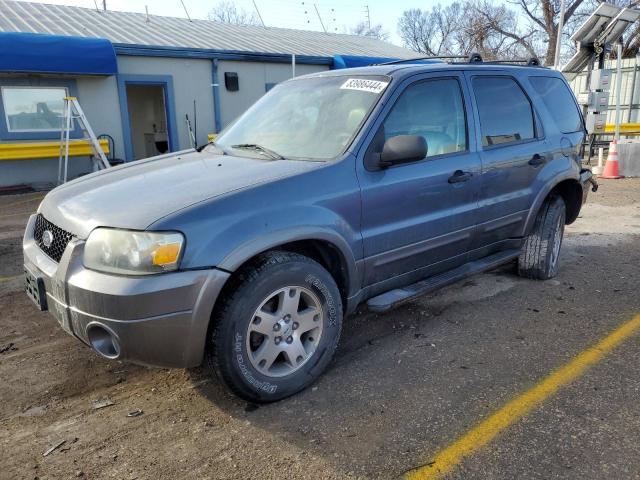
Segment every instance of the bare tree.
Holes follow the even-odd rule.
[[[477,52],[488,59],[531,57],[537,56],[536,43],[536,30],[532,28],[523,28],[519,23],[517,13],[502,4],[495,5],[487,0],[476,0],[465,3],[459,26],[456,33],[461,50],[466,54],[473,52]]]
[[[359,23],[348,32],[353,35],[370,37],[385,41],[389,40],[389,33],[383,29],[383,25],[378,24],[371,26],[366,22],[363,21]]]
[[[490,59],[519,56],[536,56],[536,51],[534,43],[535,29],[521,29],[516,12],[501,4],[494,4],[489,0],[467,0],[462,2],[456,2],[444,7],[438,5],[429,10],[412,9],[404,12],[399,22],[399,33],[405,45],[413,50],[430,55],[467,55],[473,52],[478,52],[484,57]]]
[[[209,12],[208,16],[209,20],[232,24],[247,25],[261,25],[258,16],[253,12],[248,12],[242,8],[237,8],[233,1],[226,0],[222,0]]]
[[[556,46],[558,39],[558,26],[561,4],[561,0],[510,0],[510,3],[517,7],[529,24],[530,28],[538,30],[542,37],[542,41],[547,45],[543,55],[544,60],[547,65],[554,65]],[[585,0],[566,0],[565,5],[565,27],[563,30],[563,35],[570,36],[580,23],[593,9],[595,2],[585,2]]]
[[[401,17],[398,24],[398,32],[405,46],[415,51],[429,55],[451,55],[459,53],[455,38],[455,33],[460,21],[461,3],[455,2],[447,6],[436,5],[431,10],[411,9],[404,12]]]

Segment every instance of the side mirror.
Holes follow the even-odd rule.
[[[427,143],[424,137],[415,135],[400,135],[389,138],[384,144],[383,151],[379,155],[378,168],[386,168],[394,165],[413,162],[424,159],[427,155],[428,149]]]

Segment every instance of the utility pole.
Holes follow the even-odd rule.
[[[323,22],[316,4],[314,2],[314,7],[319,20],[321,25],[324,32],[324,33],[328,33],[327,32],[326,28]]]
[[[565,12],[565,0],[561,0],[561,5],[560,14],[557,33],[555,54],[554,63],[554,69],[558,71],[560,64],[560,60],[562,40],[562,31],[564,26]]]
[[[259,19],[263,27],[266,28],[266,26],[263,20],[262,16],[258,7],[255,0],[252,0],[253,2],[254,7],[257,13]]]
[[[186,15],[189,22],[193,22],[192,21],[186,6],[183,0],[181,0],[181,3],[185,12]]]

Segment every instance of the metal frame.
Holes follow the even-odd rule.
[[[126,89],[127,85],[147,85],[162,86],[164,90],[165,112],[167,123],[167,131],[169,143],[169,153],[180,149],[174,96],[173,77],[170,75],[140,75],[118,74],[117,78],[119,99],[125,155],[126,160],[130,161],[134,159],[132,136]]]

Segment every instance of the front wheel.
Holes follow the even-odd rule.
[[[542,280],[550,279],[556,276],[558,270],[559,258],[563,237],[566,218],[566,208],[564,200],[558,196],[553,196],[545,202],[538,213],[531,233],[526,237],[523,249],[518,261],[518,273],[523,277]]]
[[[246,400],[258,402],[272,402],[291,395],[307,387],[323,372],[331,360],[339,340],[342,322],[342,306],[340,294],[334,279],[321,265],[307,257],[292,252],[270,252],[259,257],[254,264],[239,275],[228,294],[214,313],[212,334],[207,355],[208,364],[232,391]]]

